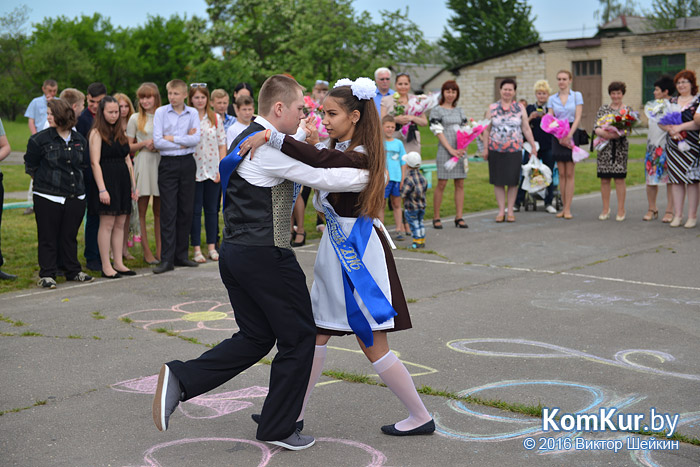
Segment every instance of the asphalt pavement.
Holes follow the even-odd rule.
[[[668,414],[676,432],[690,439],[700,437],[700,229],[670,228],[659,221],[642,222],[646,201],[643,187],[629,189],[627,221],[597,221],[601,203],[598,194],[575,198],[572,220],[558,219],[542,210],[516,213],[516,223],[496,223],[492,211],[465,216],[470,229],[458,229],[446,218],[443,231],[427,227],[427,251],[408,251],[409,241],[397,242],[395,257],[411,311],[413,329],[390,334],[390,344],[412,373],[417,387],[504,403],[501,408],[454,400],[441,395],[422,396],[438,427],[433,436],[396,438],[385,435],[378,428],[406,417],[400,402],[386,387],[322,377],[307,408],[304,432],[316,436],[316,446],[294,453],[255,440],[255,426],[249,415],[259,412],[268,387],[269,365],[260,363],[210,393],[182,404],[172,417],[169,431],[160,433],[152,423],[151,404],[158,370],[164,361],[193,358],[236,331],[236,323],[215,262],[155,276],[146,268],[135,277],[77,285],[61,283],[55,291],[32,289],[0,296],[0,464],[4,466],[393,466],[700,466],[700,447],[687,442],[669,443],[652,441],[652,437],[616,430],[619,415],[641,414],[640,430],[652,424],[652,413]],[[331,339],[325,368],[378,379],[352,336]],[[597,432],[571,425],[577,414],[600,414],[615,408],[614,423]],[[311,285],[317,243],[295,250]],[[539,417],[522,414],[521,405],[561,409],[547,424]],[[667,440],[660,431],[653,439]]]

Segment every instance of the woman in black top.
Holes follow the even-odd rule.
[[[88,282],[94,279],[80,270],[81,266],[77,258],[77,235],[85,210],[85,186],[82,171],[88,167],[88,157],[86,140],[81,134],[72,129],[76,122],[76,116],[70,105],[61,99],[48,101],[48,120],[51,127],[36,134],[29,139],[25,156],[25,170],[33,179],[33,199],[38,238],[39,286],[52,289],[56,288],[57,261],[60,256],[65,272],[65,278],[70,281]]]
[[[102,265],[102,276],[110,279],[137,274],[123,265],[123,243],[124,227],[127,215],[131,213],[131,199],[138,199],[133,173],[133,167],[129,155],[130,147],[120,120],[119,104],[112,96],[106,96],[100,103],[93,128],[89,134],[90,152],[90,159],[98,195],[90,198],[94,201],[90,207],[91,211],[100,215],[100,225],[98,233],[98,244]],[[111,244],[114,260],[114,266],[111,265],[109,254]]]

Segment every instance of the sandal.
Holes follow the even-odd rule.
[[[651,209],[647,211],[647,212],[643,217],[643,221],[649,221],[654,220],[658,218],[658,210],[651,210]]]
[[[464,229],[468,228],[468,226],[465,222],[463,218],[454,219],[455,227]]]
[[[505,214],[500,214],[496,216],[495,221],[495,222],[500,223],[504,222],[505,218]]]
[[[671,223],[674,217],[672,212],[670,212],[666,211],[662,219],[662,223]]]
[[[195,252],[193,259],[196,263],[204,263],[206,262],[206,258],[205,258],[200,250]]]
[[[213,250],[209,250],[208,253],[209,258],[213,261],[218,261],[219,259],[219,253],[215,250],[217,249],[211,249]]]
[[[432,220],[433,228],[436,229],[443,229],[443,227],[441,223],[441,219],[437,218],[439,219],[434,219]]]
[[[516,221],[516,220],[514,215],[508,215],[506,220],[507,222],[511,222],[511,223]]]

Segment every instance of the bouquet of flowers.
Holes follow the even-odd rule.
[[[539,158],[532,158],[525,164],[521,166],[524,176],[522,184],[522,189],[530,193],[536,193],[544,189],[552,183],[552,172]]]
[[[403,115],[405,114],[406,110],[404,105],[399,103],[400,96],[398,92],[393,94],[394,100],[394,116],[398,116]]]
[[[477,121],[470,119],[468,123],[462,126],[456,131],[457,143],[457,149],[464,149],[480,135],[486,129],[491,120],[487,119]]]
[[[679,104],[670,104],[667,109],[666,113],[659,119],[658,124],[661,125],[681,125],[683,122]],[[679,150],[685,152],[690,150],[690,146],[685,140],[687,137],[687,131],[680,131],[679,137],[677,145]]]
[[[607,131],[614,132],[621,136],[628,134],[633,128],[639,124],[639,117],[638,113],[622,107],[617,114],[606,114],[597,120],[596,125]],[[609,143],[608,139],[597,136],[593,142],[594,146],[597,151],[600,151],[606,147]]]
[[[394,116],[407,115],[420,116],[427,111],[438,105],[440,92],[436,92],[426,95],[425,94],[412,97],[405,106],[399,103],[399,99],[400,97],[398,93],[394,93]],[[411,123],[407,123],[400,128],[401,133],[407,137]]]
[[[474,141],[487,127],[490,122],[488,119],[477,121],[470,119],[469,122],[459,127],[456,132],[456,149],[466,149],[470,143]],[[446,170],[452,170],[458,162],[460,158],[452,156],[449,160],[445,162],[444,166]]]
[[[659,99],[647,102],[644,109],[646,116],[651,120],[657,120],[664,116],[668,109],[668,102],[663,99]]]
[[[540,122],[540,126],[543,131],[560,139],[566,137],[570,130],[570,126],[568,122],[557,119],[549,114],[545,114]],[[575,145],[572,145],[572,158],[574,162],[578,162],[588,157],[589,153]]]

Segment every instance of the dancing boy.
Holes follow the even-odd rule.
[[[240,331],[194,360],[169,362],[161,368],[153,406],[153,418],[159,430],[167,430],[170,417],[179,403],[214,389],[253,365],[268,353],[276,343],[278,352],[272,362],[269,391],[263,406],[256,438],[292,450],[305,449],[314,444],[314,437],[300,434],[296,426],[296,419],[301,410],[311,370],[316,331],[305,277],[288,242],[292,209],[299,186],[292,182],[327,191],[362,191],[367,181],[367,171],[352,168],[316,169],[288,157],[270,146],[258,148],[260,157],[245,159],[232,172],[225,170],[228,160],[237,154],[241,143],[254,133],[262,131],[269,137],[272,129],[289,134],[295,133],[303,114],[304,106],[302,88],[295,80],[283,75],[275,75],[265,81],[259,95],[259,116],[232,144],[228,156],[221,162],[225,227],[219,264],[222,280],[227,289]]]

